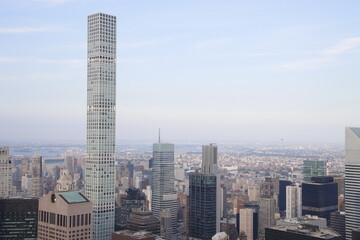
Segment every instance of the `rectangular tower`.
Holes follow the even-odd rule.
[[[345,131],[345,209],[346,213],[345,217],[346,221],[346,239],[351,239],[352,230],[360,228],[360,209],[359,205],[360,201],[360,187],[359,189],[360,181],[360,128],[353,128],[347,127]]]
[[[286,218],[290,219],[293,218],[301,217],[302,215],[302,189],[300,185],[298,184],[293,184],[295,185],[287,186],[286,189]]]
[[[115,179],[114,175],[115,153],[115,125],[116,85],[116,17],[102,13],[98,13],[88,16],[88,54],[87,77],[87,154],[85,184],[85,191],[86,195],[93,203],[93,213],[92,217],[93,231],[93,239],[111,239],[111,234],[114,230],[114,219],[115,187],[114,183]]]
[[[5,148],[0,148],[0,197],[7,197],[11,196],[12,188],[12,164],[10,159],[9,158],[9,148],[7,147],[3,147]]]
[[[171,213],[172,237],[176,239],[177,229],[177,216],[178,204],[177,195],[174,188],[174,144],[166,143],[153,143],[153,155],[152,178],[152,206],[151,208],[155,216],[160,219],[161,211],[166,209],[170,209]]]

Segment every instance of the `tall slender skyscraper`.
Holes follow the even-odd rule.
[[[177,195],[174,188],[174,144],[166,143],[153,143],[153,149],[152,186],[152,205],[151,209],[156,217],[160,218],[162,210],[170,209],[171,215],[172,234],[172,238],[176,239],[177,227],[177,216],[178,204]]]
[[[359,189],[360,181],[360,128],[353,128],[347,127],[345,130],[345,209],[346,213],[345,217],[346,225],[346,239],[352,239],[352,230],[360,228],[360,187]]]
[[[87,196],[93,204],[92,225],[93,223],[93,239],[111,239],[111,234],[114,230],[115,188],[114,182],[115,180],[114,174],[115,156],[115,120],[116,90],[116,17],[102,13],[98,13],[88,16],[88,51],[87,80],[87,154],[85,184],[85,192]]]

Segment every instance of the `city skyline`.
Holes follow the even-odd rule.
[[[85,142],[86,90],[86,26],[83,21],[90,13],[103,12],[118,16],[118,62],[117,137],[121,140],[155,140],[158,127],[163,129],[164,139],[171,142],[184,141],[257,141],[278,142],[282,139],[287,142],[332,142],[343,143],[345,126],[355,126],[360,124],[360,116],[354,103],[360,100],[356,90],[359,86],[356,60],[359,56],[360,34],[357,28],[360,19],[356,10],[359,3],[354,1],[346,5],[331,1],[319,1],[315,4],[310,1],[293,3],[280,1],[253,3],[230,1],[225,5],[215,1],[184,2],[170,4],[164,1],[142,2],[139,9],[139,4],[125,1],[20,0],[2,2],[0,34],[2,41],[0,60],[0,88],[5,89],[0,98],[0,111],[7,117],[0,119],[1,141],[70,141]]]

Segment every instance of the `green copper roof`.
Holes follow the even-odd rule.
[[[58,193],[66,202],[70,204],[74,203],[78,203],[87,202],[90,201],[82,195],[79,191],[74,191],[72,192],[64,192]]]

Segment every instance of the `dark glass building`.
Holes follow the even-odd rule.
[[[128,188],[130,189],[126,190],[126,194],[121,197],[120,201],[120,205],[115,207],[115,231],[127,229],[126,228],[128,219],[129,219],[130,214],[134,208],[141,208],[145,206],[146,200],[145,194],[139,189],[133,188]]]
[[[286,209],[286,187],[292,185],[292,182],[287,180],[279,180],[279,190],[278,203],[278,207],[280,212],[284,212]]]
[[[346,235],[345,230],[345,212],[341,212],[337,211],[336,212],[332,212],[330,216],[330,227],[335,231],[339,233],[345,240]]]
[[[7,199],[0,199],[0,239],[37,239],[37,233],[38,211],[38,198],[28,198],[24,199],[16,198],[9,198]]]
[[[209,174],[201,173],[196,172],[189,175],[189,237],[200,239],[211,239],[216,233],[216,205],[217,176],[213,174]]]
[[[302,225],[280,226],[276,227],[266,228],[265,231],[265,240],[326,240],[342,240],[341,235],[334,231],[329,228],[320,228],[317,226],[304,224]]]
[[[315,215],[324,218],[326,218],[329,222],[330,218],[330,214],[335,211],[337,211],[338,205],[338,188],[337,183],[333,181],[333,177],[327,176],[323,176],[319,177],[311,177],[311,183],[302,183],[302,214],[304,215],[308,214],[311,215]]]

